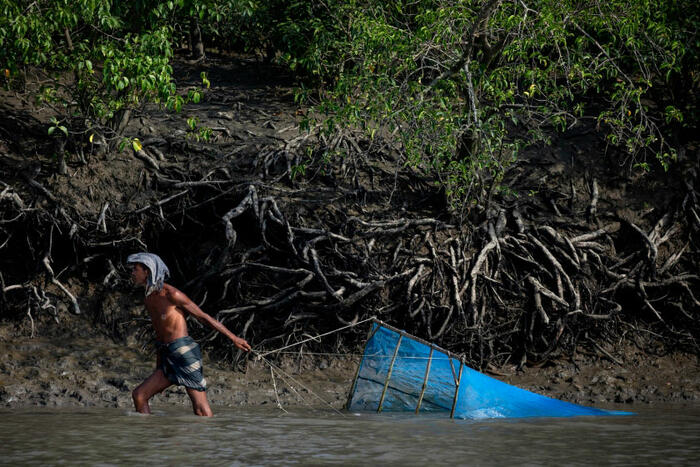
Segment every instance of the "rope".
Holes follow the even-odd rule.
[[[273,384],[276,400],[277,407],[285,413],[288,413],[282,406],[280,402],[277,390],[276,379],[275,381],[274,371],[272,367],[270,367],[270,372]]]
[[[376,318],[373,316],[364,320],[344,326],[340,328],[315,336],[309,338],[265,353],[260,353],[254,349],[250,352],[255,355],[256,359],[261,359],[270,367],[271,375],[278,407],[283,411],[287,413],[282,407],[277,394],[277,390],[273,368],[297,385],[321,401],[338,414],[344,417],[347,416],[335,408],[327,401],[299,382],[264,357],[273,353],[298,353],[296,352],[280,352],[286,349],[299,345],[312,340],[316,341],[322,337],[356,326],[372,320]],[[310,406],[304,398],[298,393],[294,387],[290,384],[289,386],[295,393],[306,405]],[[342,354],[334,354],[326,353],[323,355],[344,355]],[[323,353],[316,353],[320,355]]]
[[[310,352],[306,351],[302,353],[294,351],[296,352],[277,352],[280,354],[284,354],[306,356],[328,356],[351,357],[362,357],[364,356],[370,358],[392,358],[393,355],[369,354],[339,353]],[[433,357],[431,358],[427,356],[407,356],[397,355],[396,359],[411,359],[426,360],[430,359],[434,361],[437,360],[450,360],[450,357]]]
[[[283,352],[283,350],[314,340],[315,341],[322,337],[356,326],[375,319],[374,315],[364,320],[344,326],[340,328],[315,336],[306,339],[280,348],[263,353],[253,350],[250,351],[257,359],[262,360],[270,367],[275,393],[277,400],[277,406],[286,413],[288,413],[282,407],[278,398],[273,369],[277,371],[282,375],[290,380],[295,384],[302,388],[325,404],[335,412],[344,417],[346,416],[327,401],[299,382],[280,368],[264,357],[273,353],[296,354],[299,352]],[[414,356],[380,355],[367,355],[367,357],[373,358],[384,358],[417,359],[426,360],[431,357]],[[364,354],[359,354],[312,352],[305,352],[306,355],[343,356],[355,356],[362,357]],[[306,405],[311,406],[290,383],[290,387],[295,393]],[[432,360],[448,360],[451,358],[433,357]]]
[[[304,389],[312,395],[323,402],[336,413],[344,417],[347,416],[334,407],[327,401],[312,391],[307,387],[300,383],[280,368],[268,360],[261,354],[254,350],[250,351],[255,354],[257,358],[262,359],[266,364],[270,366],[272,372],[273,368],[303,389]],[[295,391],[295,392],[306,404],[306,401]]]
[[[312,340],[317,340],[322,337],[353,327],[357,326],[364,323],[375,319],[375,315],[364,320],[351,324],[342,327],[319,335],[311,337],[307,339],[282,347],[278,349],[269,351],[262,354],[255,352],[260,358],[262,358],[270,354],[278,352],[282,350],[296,346]]]

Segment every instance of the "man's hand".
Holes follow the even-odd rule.
[[[251,350],[251,347],[246,340],[238,337],[234,337],[232,340],[235,346],[239,349],[247,352]]]

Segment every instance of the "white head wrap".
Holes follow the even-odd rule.
[[[142,263],[150,272],[145,292],[147,296],[155,291],[159,291],[163,288],[164,280],[170,276],[169,269],[158,255],[144,252],[139,252],[141,253],[132,254],[127,257],[127,264],[132,263]]]

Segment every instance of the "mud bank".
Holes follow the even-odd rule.
[[[56,329],[50,329],[50,335],[26,336],[13,324],[0,324],[0,353],[5,356],[0,363],[0,406],[11,408],[33,406],[66,407],[70,406],[132,408],[131,391],[150,375],[156,365],[154,349],[151,343],[136,343],[132,337],[125,342],[118,342],[100,335],[83,318],[74,318],[69,326],[64,322]],[[356,364],[353,359],[338,358],[310,361],[293,358],[275,362],[285,374],[275,370],[276,397],[269,366],[263,361],[248,360],[242,369],[233,369],[224,362],[213,360],[204,345],[205,376],[208,382],[208,397],[213,407],[255,406],[268,404],[299,405],[309,404],[313,407],[324,408],[324,403],[313,397],[303,385],[338,409],[344,404]],[[173,386],[154,398],[152,405],[172,404],[189,406],[190,402],[184,388]],[[293,389],[284,381],[294,377]],[[295,389],[304,400],[294,394]]]
[[[96,334],[94,326],[83,317],[76,317],[71,322],[43,329],[37,325],[34,338],[27,335],[28,328],[9,323],[0,325],[0,353],[5,356],[0,365],[0,406],[10,408],[33,406],[62,407],[68,406],[132,408],[131,392],[153,369],[155,360],[152,345],[137,342],[132,338],[121,342]],[[638,404],[677,403],[697,404],[700,399],[700,373],[697,357],[678,354],[651,356],[630,347],[619,353],[624,359],[624,365],[579,353],[570,361],[561,361],[544,368],[525,368],[520,371],[510,368],[492,369],[491,375],[508,383],[549,396],[582,404],[597,405],[624,404],[631,411]],[[274,381],[268,363],[250,358],[243,369],[235,369],[211,356],[205,343],[204,347],[205,375],[209,383],[208,396],[213,407],[280,405],[284,407],[309,406],[319,409],[329,409],[310,390],[336,408],[343,407],[360,356],[321,358],[308,355],[294,355],[273,361],[286,375],[276,369]],[[189,400],[183,388],[171,387],[153,399],[152,406],[175,405],[189,406]]]
[[[179,87],[198,86],[200,71],[206,71],[214,84],[199,103],[176,115],[148,105],[132,119],[124,135],[139,138],[148,154],[100,150],[86,144],[84,162],[75,154],[67,156],[68,174],[60,175],[46,131],[47,112],[10,92],[0,93],[10,139],[0,141],[0,168],[5,236],[0,261],[0,318],[10,320],[0,326],[0,407],[81,405],[131,408],[131,390],[152,372],[155,360],[140,296],[129,294],[122,264],[127,254],[145,249],[160,253],[171,267],[173,283],[244,339],[268,349],[307,333],[313,335],[374,314],[416,335],[429,336],[443,347],[475,355],[501,380],[547,395],[584,404],[697,402],[700,392],[696,313],[697,225],[674,210],[680,199],[697,199],[696,185],[679,186],[685,175],[700,173],[696,158],[674,165],[676,173],[656,181],[623,175],[607,155],[607,146],[591,127],[566,136],[556,146],[529,148],[509,175],[509,183],[522,194],[498,198],[502,207],[472,213],[469,226],[454,227],[443,196],[430,179],[408,170],[395,150],[344,134],[330,140],[298,131],[307,110],[296,106],[292,78],[249,59],[222,57],[194,67],[179,62],[175,68]],[[265,362],[247,361],[234,370],[226,363],[236,356],[226,341],[192,324],[189,332],[202,343],[213,406],[303,403],[281,376],[273,382]],[[324,359],[292,355],[279,363],[283,370],[336,407],[343,405],[360,357]],[[157,397],[156,403],[190,404],[183,390],[174,388]],[[208,142],[199,141],[187,127],[188,117],[214,132]],[[336,167],[325,158],[339,147],[348,149]],[[466,306],[480,331],[467,341],[472,329],[463,318]],[[360,345],[361,333],[342,342],[344,348]],[[293,384],[302,396],[320,408],[324,404]],[[503,366],[516,360],[525,363],[521,368]]]

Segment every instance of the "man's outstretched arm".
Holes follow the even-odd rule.
[[[183,293],[178,290],[173,288],[169,296],[172,303],[179,308],[193,316],[202,323],[207,325],[228,337],[234,344],[238,348],[245,351],[250,351],[251,347],[246,340],[238,337],[229,330],[223,324],[206,313],[202,310]]]

